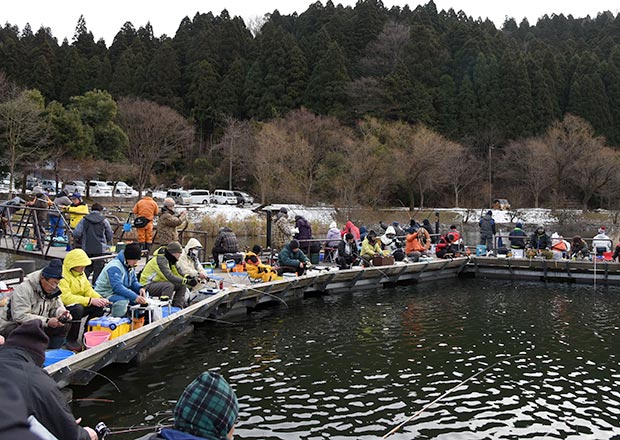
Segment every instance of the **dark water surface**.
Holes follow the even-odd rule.
[[[524,355],[497,364],[437,402],[390,439],[473,439],[544,438],[597,439],[620,438],[620,361],[617,354],[620,344],[620,288],[593,291],[593,287],[469,280],[455,280],[408,287],[325,296],[257,312],[237,324],[202,326],[190,338],[140,367],[114,367],[103,371],[119,386],[121,392],[99,377],[87,387],[75,387],[75,398],[113,399],[115,403],[75,402],[73,411],[90,424],[101,419],[113,428],[170,422],[174,405],[183,388],[205,369],[220,371],[235,388],[241,408],[235,439],[375,439],[475,373],[509,356]],[[112,435],[111,439],[134,439],[145,433]]]

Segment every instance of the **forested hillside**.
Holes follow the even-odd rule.
[[[385,162],[380,146],[388,150],[393,168],[404,164],[397,149],[436,164],[434,174],[419,177],[390,171],[374,181],[384,185],[373,204],[388,201],[411,205],[430,200],[439,203],[478,203],[492,196],[510,196],[525,204],[566,201],[599,206],[613,203],[604,190],[611,188],[613,169],[603,184],[587,195],[572,182],[566,187],[563,176],[573,164],[546,177],[548,182],[534,192],[521,181],[535,172],[528,168],[512,176],[525,151],[533,150],[531,160],[545,159],[553,126],[573,121],[611,157],[606,163],[616,165],[615,146],[620,145],[620,17],[604,11],[596,17],[576,18],[557,15],[542,17],[535,25],[507,20],[500,30],[490,21],[474,20],[465,12],[438,11],[433,1],[416,8],[385,8],[379,0],[363,0],[354,7],[316,3],[299,15],[267,14],[264,22],[249,28],[241,18],[207,13],[184,19],[174,36],[155,37],[149,24],[137,29],[126,22],[110,46],[95,40],[83,19],[78,23],[73,41],[58,42],[51,29],[20,29],[7,23],[0,31],[0,70],[22,87],[39,90],[46,101],[69,107],[73,98],[94,89],[108,91],[115,101],[130,96],[171,107],[190,121],[196,131],[194,145],[171,162],[154,168],[172,180],[184,174],[185,184],[222,185],[229,181],[230,154],[234,158],[235,185],[258,192],[266,200],[278,196],[308,200],[365,202],[345,193],[364,189],[341,187],[351,178],[338,173],[341,160],[364,160],[370,154]],[[358,146],[350,148],[343,139],[320,140],[313,161],[318,164],[311,174],[287,177],[306,182],[294,192],[276,190],[286,179],[283,175],[272,182],[247,163],[247,156],[256,157],[258,145],[318,143],[307,134],[294,135],[293,119],[313,117],[323,121],[335,130],[332,137],[345,136]],[[397,128],[415,131],[418,137],[436,136],[443,145],[455,145],[460,156],[429,143],[427,149],[394,143],[405,139],[392,132]],[[469,182],[462,188],[454,188],[454,182],[433,185],[444,178],[443,173]],[[93,149],[91,157],[118,161],[108,148]],[[587,161],[577,147],[575,160]],[[537,141],[546,147],[532,147]],[[350,156],[341,155],[349,148]]]

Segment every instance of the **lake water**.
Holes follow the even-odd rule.
[[[188,339],[138,367],[115,366],[102,371],[120,387],[120,393],[107,381],[98,377],[86,387],[74,387],[75,399],[112,399],[114,403],[83,401],[73,403],[74,413],[91,424],[101,419],[115,429],[170,423],[173,407],[183,388],[206,368],[222,373],[236,389],[241,409],[235,439],[376,439],[473,374],[499,362],[445,397],[410,422],[390,439],[583,438],[601,439],[620,438],[620,362],[618,358],[620,315],[620,288],[595,290],[591,287],[476,280],[453,280],[397,288],[324,296],[259,311],[238,323],[202,326]],[[119,439],[135,439],[145,432],[114,435]]]

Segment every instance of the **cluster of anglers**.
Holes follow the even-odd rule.
[[[607,233],[606,226],[601,226],[589,244],[579,235],[573,236],[571,240],[567,240],[556,231],[549,235],[543,225],[538,225],[530,235],[525,231],[522,223],[518,222],[508,236],[508,243],[504,243],[501,236],[495,240],[496,232],[496,226],[490,210],[479,220],[480,234],[480,242],[488,253],[506,254],[510,253],[514,256],[521,256],[529,258],[562,259],[583,260],[604,259],[610,261],[620,262],[620,242],[614,247],[612,238]]]

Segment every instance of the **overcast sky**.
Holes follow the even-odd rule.
[[[205,13],[211,11],[217,16],[224,8],[232,15],[241,15],[246,21],[277,9],[283,14],[289,14],[295,11],[302,13],[314,0],[182,0],[165,1],[123,0],[4,0],[0,9],[0,22],[16,25],[21,29],[29,22],[34,32],[43,25],[50,28],[60,44],[64,38],[72,39],[79,16],[84,15],[88,29],[94,34],[96,40],[103,38],[109,46],[124,23],[129,21],[137,28],[150,22],[157,37],[163,33],[173,37],[181,21],[186,16],[192,17],[198,12]],[[609,10],[616,14],[620,11],[619,1],[601,0],[578,1],[554,0],[520,0],[516,1],[488,0],[471,0],[467,1],[447,0],[435,0],[438,10],[453,8],[457,11],[461,9],[470,16],[489,18],[499,27],[507,16],[514,18],[519,23],[525,16],[531,24],[535,24],[538,18],[545,14],[571,14],[575,17],[596,16],[600,11]],[[385,7],[409,5],[412,10],[419,4],[424,4],[428,2],[384,0]],[[334,4],[354,5],[357,0],[345,0]]]

